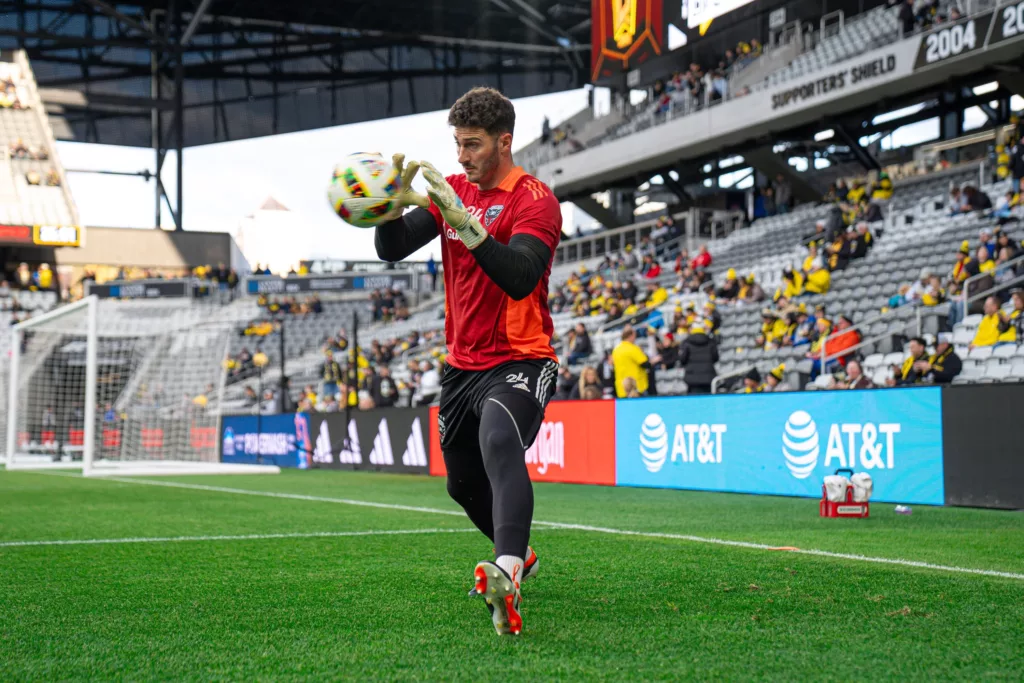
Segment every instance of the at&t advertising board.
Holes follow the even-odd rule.
[[[820,497],[823,477],[841,467],[869,473],[874,480],[874,497],[877,501],[942,505],[944,501],[941,396],[939,388],[864,391],[802,392],[748,396],[683,397],[616,401],[617,485]]]

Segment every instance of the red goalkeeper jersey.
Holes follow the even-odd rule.
[[[445,223],[437,207],[432,202],[429,209],[437,222],[441,239],[445,290],[445,328],[448,350],[447,362],[456,368],[464,370],[485,370],[511,360],[534,359],[558,359],[551,345],[553,327],[548,306],[548,283],[551,267],[550,259],[541,279],[531,294],[519,301],[512,299],[485,274],[470,251],[461,242],[456,231]],[[494,239],[506,246],[514,234],[529,234],[541,240],[554,253],[561,235],[561,213],[559,203],[546,185],[516,166],[496,189],[482,191],[462,174],[446,178],[461,199],[468,212],[475,216]]]

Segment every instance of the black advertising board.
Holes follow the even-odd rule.
[[[982,384],[947,387],[943,391],[944,487],[947,505],[1012,509],[1024,509],[1024,458],[1022,454],[1022,429],[1018,422],[1024,401],[1024,384]]]
[[[369,274],[340,274],[329,276],[301,276],[282,278],[275,276],[259,276],[248,279],[246,285],[247,293],[253,295],[264,294],[269,295],[326,292],[339,292],[393,288],[401,290],[413,289],[414,275],[408,272],[384,272]]]
[[[87,282],[87,294],[95,295],[101,298],[140,299],[165,298],[182,298],[190,296],[193,283],[191,280],[183,279],[181,280],[157,280],[117,281],[98,284],[91,282]]]
[[[351,410],[351,421],[346,427],[345,412],[331,413],[316,413],[311,415],[311,436],[314,440],[312,467],[319,468],[382,471],[400,473],[428,474],[429,414],[428,408],[383,408],[366,411]]]
[[[923,36],[914,65],[915,70],[984,49],[993,16],[991,11],[948,24],[942,24]]]

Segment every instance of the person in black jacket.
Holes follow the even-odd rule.
[[[374,403],[376,407],[390,407],[395,405],[399,397],[397,384],[390,376],[390,370],[386,365],[380,367],[378,374],[374,375],[371,381],[370,390]]]
[[[689,394],[710,394],[712,382],[716,376],[715,364],[719,358],[717,343],[705,333],[703,323],[696,323],[691,327],[690,334],[682,343],[680,347],[679,358],[680,364],[685,370],[684,378],[687,385]]]
[[[587,358],[592,354],[593,350],[591,341],[587,330],[583,323],[577,323],[575,327],[575,333],[570,343],[570,350],[567,360],[568,365],[575,365]]]
[[[569,400],[573,390],[577,386],[578,378],[574,376],[567,366],[563,365],[559,370],[558,377],[556,383],[556,390],[552,400]]]
[[[962,371],[962,361],[956,354],[952,346],[952,333],[939,333],[935,351],[921,367],[923,374],[936,384],[949,384]]]

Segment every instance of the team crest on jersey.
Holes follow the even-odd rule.
[[[495,220],[499,217],[504,208],[504,205],[501,204],[497,205],[493,205],[487,209],[484,217],[485,227],[490,227]]]

